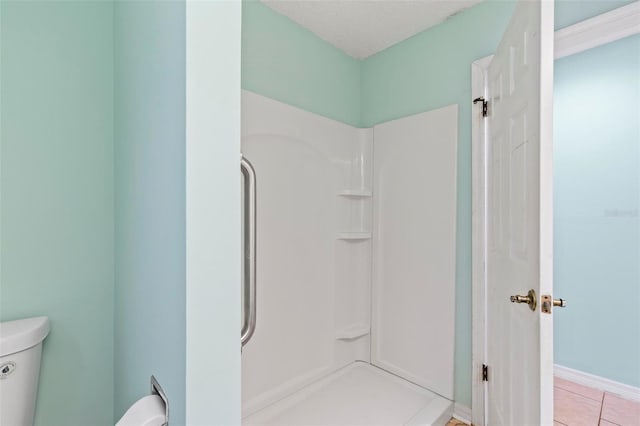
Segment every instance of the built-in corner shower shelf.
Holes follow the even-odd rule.
[[[341,232],[343,233],[339,233],[337,239],[341,240],[352,241],[362,241],[371,239],[371,233],[369,232]]]
[[[340,191],[338,195],[345,197],[352,198],[371,198],[372,196],[372,192],[371,190],[361,189],[347,189]]]
[[[370,326],[367,324],[363,324],[359,323],[357,324],[353,324],[336,331],[335,336],[336,340],[351,340],[359,338],[368,335],[370,332]]]

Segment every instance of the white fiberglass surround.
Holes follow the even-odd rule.
[[[358,129],[246,91],[242,94],[242,152],[255,167],[257,186],[257,322],[255,334],[242,351],[242,416],[246,420],[258,418],[276,406],[267,407],[298,392],[308,392],[323,379],[359,360],[370,363],[452,400],[454,333],[457,106],[452,106],[379,125],[372,129]]]
[[[242,351],[242,385],[243,417],[358,359],[369,361],[369,334],[371,241],[340,239],[370,231],[370,198],[337,195],[344,191],[371,188],[371,130],[360,130],[245,91],[242,100],[242,152],[255,167],[257,187],[257,314],[256,331]]]
[[[452,400],[453,396],[455,296],[457,104],[381,124],[374,127],[374,204],[372,361],[378,366]]]

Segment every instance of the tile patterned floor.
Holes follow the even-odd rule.
[[[554,425],[559,426],[640,426],[640,403],[624,399],[616,395],[591,388],[555,377],[554,382]]]
[[[616,395],[588,387],[555,377],[554,382],[554,426],[640,426],[640,403],[624,399]],[[467,424],[452,418],[446,426],[468,426]]]

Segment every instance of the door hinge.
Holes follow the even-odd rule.
[[[482,380],[483,382],[488,381],[488,366],[484,364],[482,366]]]
[[[475,104],[479,102],[482,102],[482,113],[483,117],[487,117],[488,115],[488,103],[485,99],[484,97],[479,97],[473,100],[473,104]]]

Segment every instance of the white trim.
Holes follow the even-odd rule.
[[[453,413],[452,417],[465,423],[470,424],[476,424],[471,422],[472,412],[471,408],[465,405],[455,402],[454,404]]]
[[[554,196],[553,152],[554,62],[554,3],[541,1],[540,50],[539,91],[538,96],[539,102],[537,115],[539,119],[538,188],[538,266],[538,285],[539,295],[553,295],[554,259]],[[554,317],[537,311],[539,324],[538,349],[539,375],[539,388],[535,388],[539,395],[540,423],[547,425],[553,424],[554,413],[553,376],[554,348]]]
[[[484,399],[485,385],[479,378],[482,364],[485,359],[484,324],[485,313],[484,304],[484,295],[486,291],[484,269],[484,246],[480,241],[485,231],[484,212],[484,194],[480,191],[485,177],[477,175],[476,170],[484,169],[484,121],[474,107],[472,117],[472,325],[472,423],[477,426],[484,426],[485,403]],[[623,38],[640,32],[640,0],[628,5],[597,16],[555,32],[555,59],[561,58]],[[484,74],[490,63],[492,55],[473,62],[471,67],[472,91],[473,98],[484,95]],[[608,391],[633,399],[634,392],[630,392],[627,385],[615,387],[610,380]],[[556,375],[562,377],[558,372],[556,365]]]
[[[484,333],[485,321],[485,261],[484,257],[485,229],[485,194],[481,191],[474,190],[472,196],[472,229],[476,231],[472,233],[472,381],[472,407],[477,407],[468,417],[475,426],[484,426],[484,388],[485,384],[482,380],[482,368],[483,360],[486,359]],[[472,107],[472,181],[480,187],[484,187],[485,171],[485,129],[481,103]],[[493,56],[488,56],[472,63],[472,98],[486,97],[485,88],[485,71],[490,63]]]
[[[554,367],[554,376],[576,383],[603,391],[618,395],[623,398],[640,402],[640,388],[618,382],[599,376],[594,375],[555,364]]]
[[[621,39],[628,36],[640,33],[640,0],[627,5],[559,30],[555,31],[555,59],[561,58]]]

